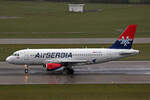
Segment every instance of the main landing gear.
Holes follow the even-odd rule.
[[[74,74],[74,70],[73,69],[69,67],[70,68],[66,67],[63,69],[63,74],[67,75],[71,75]]]

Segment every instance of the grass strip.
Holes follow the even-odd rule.
[[[22,1],[18,1],[0,0],[0,38],[52,38],[61,38],[66,38],[93,37],[91,38],[98,37],[114,37],[116,33],[119,34],[119,31],[125,28],[127,25],[132,24],[138,24],[137,32],[140,36],[141,37],[150,37],[150,27],[149,29],[150,23],[150,6],[148,5],[139,5],[117,4],[97,4],[91,3],[93,4],[85,4],[85,9],[90,11],[91,10],[97,10],[93,12],[77,13],[69,13],[68,10],[68,3],[40,2]],[[55,34],[42,34],[42,32],[55,32],[57,33]],[[73,34],[69,35],[65,34],[69,32],[71,33],[75,33]],[[31,34],[35,32],[40,33],[38,34]],[[59,34],[56,32],[60,33],[64,33],[63,35]],[[75,34],[78,33],[79,31],[79,34]]]
[[[3,86],[1,84],[0,89],[0,98],[3,100],[149,100],[150,98],[150,85],[142,84],[80,84],[76,85],[68,84],[70,85],[65,84],[67,85],[19,85],[13,86],[9,85]]]

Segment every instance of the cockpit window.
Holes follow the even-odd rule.
[[[14,54],[12,55],[14,56],[18,56],[20,55],[16,53]]]

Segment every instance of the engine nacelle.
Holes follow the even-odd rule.
[[[49,63],[47,64],[46,65],[46,69],[49,71],[53,71],[58,69],[62,67],[62,64],[53,63]]]

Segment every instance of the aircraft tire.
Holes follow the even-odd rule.
[[[25,73],[28,73],[28,69],[25,69]]]

